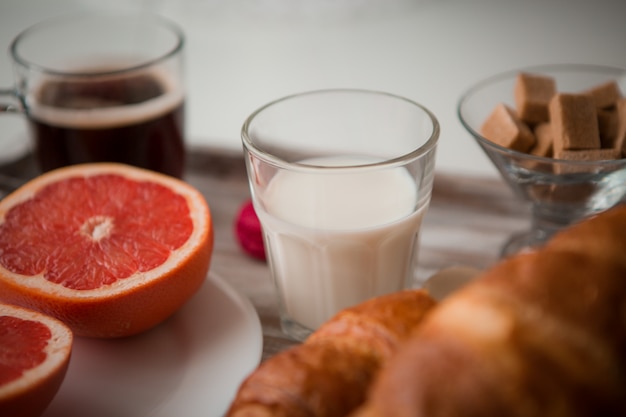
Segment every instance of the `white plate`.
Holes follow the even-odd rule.
[[[440,301],[467,284],[478,276],[482,271],[474,267],[464,266],[452,266],[440,270],[431,276],[424,284],[424,288],[429,291],[430,295],[437,300]]]
[[[223,415],[242,381],[260,362],[262,350],[262,333],[258,315],[249,300],[238,293],[222,279],[211,273],[202,288],[179,312],[159,326],[141,335],[124,339],[104,340],[77,338],[67,375],[57,395],[45,413],[45,417],[195,417],[215,417]]]

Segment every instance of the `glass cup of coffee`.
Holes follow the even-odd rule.
[[[435,168],[435,152],[439,134],[439,125],[434,115],[420,104],[395,95],[375,91],[338,89],[317,91],[293,95],[268,104],[252,114],[243,125],[242,137],[250,187],[255,210],[261,222],[270,271],[278,296],[282,329],[291,338],[302,341],[322,324],[341,310],[370,298],[414,286],[417,282],[417,258],[419,230],[430,200]]]
[[[0,91],[0,111],[23,112],[26,117],[36,159],[41,170],[45,171],[72,164],[92,162],[121,162],[182,178],[185,166],[183,56],[185,39],[182,30],[173,23],[156,15],[133,13],[117,14],[95,13],[81,13],[58,17],[37,24],[20,33],[11,44],[10,53],[15,72],[14,88]]]

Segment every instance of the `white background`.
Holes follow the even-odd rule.
[[[80,9],[143,8],[157,12],[178,22],[187,33],[188,139],[191,146],[215,147],[241,153],[239,132],[242,122],[250,112],[266,102],[287,94],[319,88],[348,87],[381,90],[405,96],[429,107],[439,119],[442,130],[438,154],[438,170],[469,175],[497,175],[491,164],[463,130],[456,116],[457,97],[472,83],[491,74],[524,66],[548,63],[593,63],[626,67],[626,0],[245,0],[0,0],[0,50],[6,51],[12,38],[22,29],[46,17]],[[21,118],[0,116],[0,158],[9,156],[26,141]],[[8,54],[4,52],[0,61],[0,86],[7,87],[12,84],[12,69]]]

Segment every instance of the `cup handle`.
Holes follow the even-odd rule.
[[[0,89],[0,100],[2,100],[2,97],[10,97],[15,102],[6,102],[0,101],[0,113],[4,112],[11,113],[18,113],[23,112],[16,92],[12,89]]]

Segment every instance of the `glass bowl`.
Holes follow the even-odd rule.
[[[522,250],[541,245],[557,231],[588,216],[604,211],[620,203],[626,194],[626,159],[595,161],[570,161],[536,156],[504,148],[483,137],[480,132],[481,126],[498,103],[505,103],[514,109],[514,86],[517,75],[521,72],[551,76],[556,82],[556,92],[578,93],[611,80],[615,80],[623,93],[626,93],[626,69],[595,65],[575,64],[557,64],[522,68],[490,77],[475,84],[462,95],[458,103],[457,114],[463,126],[477,142],[518,197],[532,206],[531,229],[514,235],[502,247],[500,255],[504,257]]]

